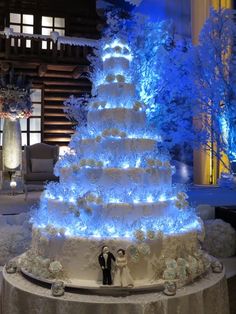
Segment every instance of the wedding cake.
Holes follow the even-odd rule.
[[[32,217],[33,229],[32,244],[30,250],[21,257],[22,268],[29,274],[42,280],[62,279],[66,284],[79,287],[102,287],[102,277],[110,252],[114,258],[110,263],[111,277],[113,277],[113,269],[119,268],[119,259],[124,265],[133,287],[150,286],[166,281],[174,281],[181,285],[185,284],[204,273],[209,265],[208,258],[200,249],[200,241],[205,236],[202,223],[188,203],[186,194],[171,184],[174,171],[167,156],[159,151],[158,144],[161,139],[149,128],[144,105],[136,99],[135,85],[129,72],[132,53],[126,43],[117,38],[102,45],[101,54],[103,65],[96,88],[97,94],[90,103],[87,118],[87,125],[83,128],[78,128],[70,143],[70,152],[60,159],[55,168],[55,174],[60,177],[59,183],[49,183],[41,197],[40,205]],[[104,255],[106,261],[104,268],[101,261],[104,247],[106,247]]]

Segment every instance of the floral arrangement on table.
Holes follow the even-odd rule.
[[[21,75],[17,76],[11,71],[7,74],[1,76],[0,87],[0,118],[8,118],[14,120],[18,118],[28,118],[31,116],[33,108],[30,95],[31,95],[31,85],[29,81],[25,77]]]

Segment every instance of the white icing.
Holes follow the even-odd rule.
[[[103,69],[108,71],[112,73],[117,73],[122,72],[120,73],[127,71],[129,68],[129,61],[127,58],[121,57],[113,57],[106,59],[103,64]]]
[[[77,180],[83,183],[84,188],[88,190],[93,190],[95,184],[98,190],[102,190],[107,188],[120,190],[120,192],[137,187],[140,190],[145,189],[148,185],[150,193],[158,190],[159,186],[162,190],[164,185],[167,189],[171,184],[171,177],[172,177],[170,169],[163,167],[159,168],[154,168],[149,171],[148,172],[148,168],[129,168],[125,169],[119,168],[82,168],[78,171],[74,172],[72,168],[63,168],[63,171],[61,172],[60,181],[69,183],[71,180]]]
[[[117,128],[123,130],[127,132],[132,131],[141,132],[146,126],[146,113],[142,111],[137,111],[133,109],[119,108],[115,108],[111,109],[93,110],[88,113],[87,120],[88,125],[88,129],[93,129],[99,132],[103,131],[104,129],[111,128]]]
[[[113,160],[111,159],[118,160],[125,159],[125,157],[132,157],[136,154],[138,157],[145,156],[146,153],[153,152],[156,147],[157,142],[156,140],[148,139],[125,138],[123,139],[109,138],[105,139],[100,142],[93,138],[86,139],[80,140],[79,139],[77,149],[78,153],[84,158],[88,157],[89,158],[93,158],[97,159],[98,155],[104,153],[104,160],[108,159]]]
[[[123,104],[129,103],[133,101],[135,94],[135,85],[131,83],[110,83],[106,84],[102,84],[98,86],[98,97],[107,102],[111,102],[115,106],[120,106]]]
[[[126,221],[126,222],[131,224],[141,217],[148,217],[152,216],[164,217],[169,214],[176,211],[173,208],[173,200],[166,201],[161,201],[150,203],[145,202],[135,203],[112,203],[96,205],[90,204],[91,210],[93,213],[101,215],[104,217],[104,221],[108,222],[109,220],[111,223],[113,218],[122,220],[124,216]],[[53,214],[53,212],[57,213],[57,214],[61,213],[63,218],[63,215],[68,214],[71,210],[70,208],[77,206],[73,203],[69,203],[57,200],[52,199],[48,199],[48,204],[47,204],[49,212]]]
[[[63,268],[65,275],[74,280],[78,279],[83,280],[100,281],[102,276],[98,261],[98,256],[104,243],[108,246],[111,252],[115,255],[117,250],[121,248],[126,250],[127,259],[132,278],[136,281],[142,280],[147,283],[162,278],[166,265],[165,261],[172,259],[177,259],[181,256],[193,256],[194,252],[198,252],[199,247],[196,233],[181,234],[166,236],[163,238],[156,238],[153,240],[146,240],[141,244],[136,243],[128,239],[115,239],[73,238],[61,236],[51,236],[47,243],[39,241],[42,237],[42,233],[39,229],[33,233],[32,248],[33,253],[51,261],[56,260],[60,262]],[[133,254],[137,255],[136,261],[132,258]],[[203,266],[201,273],[205,270]],[[179,268],[179,273],[182,271]]]

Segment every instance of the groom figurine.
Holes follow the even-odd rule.
[[[98,258],[99,263],[103,272],[103,285],[111,285],[112,283],[111,272],[111,268],[112,260],[115,261],[115,257],[114,256],[109,250],[108,246],[103,246],[102,249],[101,253]]]

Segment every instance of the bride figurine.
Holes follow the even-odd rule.
[[[125,254],[125,250],[121,249],[120,248],[117,252],[116,263],[115,261],[116,266],[115,271],[113,285],[114,283],[114,286],[128,287],[132,287],[133,285],[133,280],[130,274],[127,264],[127,259]]]

